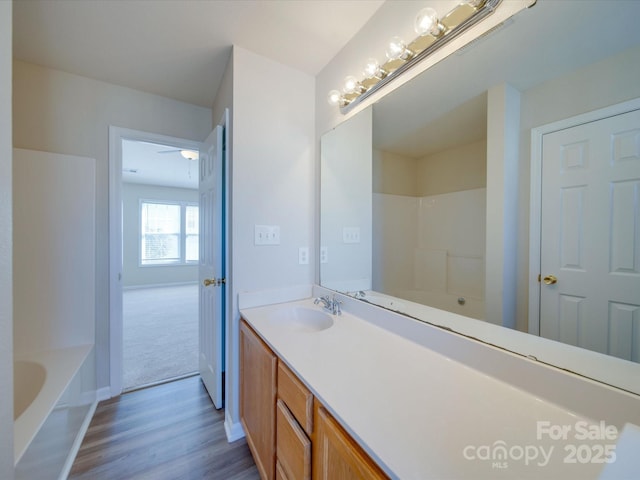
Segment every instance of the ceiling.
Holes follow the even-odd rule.
[[[206,107],[212,107],[233,44],[314,76],[332,59],[382,5],[384,0],[86,0],[15,0],[13,8],[13,39],[14,57],[24,61]]]
[[[232,49],[236,45],[314,76],[318,74],[383,4],[383,0],[56,0],[15,0],[13,7],[13,56],[20,60],[206,107],[212,106]],[[185,160],[175,148],[143,142],[123,142],[123,181],[186,188],[197,188],[198,161]]]
[[[199,173],[199,159],[187,159],[182,156],[180,148],[160,144],[130,140],[122,140],[122,162],[123,166],[122,177],[123,182],[170,187],[194,189],[198,189]]]

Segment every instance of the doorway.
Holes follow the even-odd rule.
[[[199,142],[119,128],[111,126],[110,133],[110,289],[110,365],[111,397],[130,390],[198,373],[198,239],[199,225],[198,204]]]
[[[532,253],[531,272],[540,274],[531,291],[530,318],[540,336],[636,362],[640,361],[639,315],[640,271],[637,253],[640,249],[640,239],[637,234],[640,221],[637,204],[640,188],[640,100],[635,100],[536,129],[533,133],[532,176]]]
[[[198,182],[199,160],[198,152],[177,148],[171,145],[124,139],[122,143],[123,287],[123,390],[127,391],[196,373],[198,366],[198,247],[199,227]]]

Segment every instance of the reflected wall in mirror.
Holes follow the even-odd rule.
[[[640,2],[575,1],[571,2],[539,2],[487,36],[435,65],[373,105],[372,140],[370,151],[361,140],[351,145],[352,150],[367,153],[360,157],[360,169],[368,154],[372,165],[370,186],[372,247],[370,279],[361,264],[351,274],[348,255],[340,258],[342,279],[331,270],[332,258],[320,265],[321,285],[341,291],[367,290],[365,300],[450,328],[524,355],[532,355],[527,340],[505,341],[491,323],[538,335],[540,331],[539,311],[530,307],[545,284],[538,281],[542,253],[534,235],[541,224],[530,226],[530,210],[536,211],[540,188],[532,152],[532,133],[583,114],[626,102],[636,110],[640,96],[640,31],[633,20],[640,17]],[[571,349],[563,349],[543,360],[640,394],[640,370],[632,362],[640,361],[640,217],[636,203],[615,226],[608,238],[626,238],[618,242],[631,257],[621,275],[634,279],[625,289],[632,296],[616,303],[615,298],[605,299],[596,340],[583,335],[590,307],[576,293],[561,296],[551,308],[565,317],[542,333],[549,338],[623,359],[587,354],[588,361],[563,359]],[[625,176],[614,181],[625,186],[630,203],[640,195],[640,125],[625,127]],[[588,261],[601,257],[608,268],[613,246],[601,244],[582,254]],[[322,173],[321,236],[325,245],[326,202],[333,189]],[[359,122],[360,132],[371,114],[362,112],[337,127],[346,138],[352,123]],[[588,202],[574,207],[585,223],[598,208]],[[545,214],[559,225],[569,197]],[[484,321],[441,314],[434,322],[432,310],[420,308],[422,304]],[[561,270],[543,273],[563,277],[553,289],[571,282]],[[623,372],[613,380],[595,370]],[[321,145],[323,172],[327,159],[324,137]],[[349,205],[333,203],[333,211],[349,210]],[[367,227],[365,219],[358,225],[364,237]],[[613,319],[611,305],[621,305]],[[575,250],[581,241],[577,240],[567,248]],[[622,349],[613,345],[619,341],[626,342]],[[573,265],[563,270],[585,268]],[[573,231],[580,233],[579,223]]]
[[[368,108],[350,121],[325,134],[321,140],[321,227],[321,237],[320,258],[323,286],[340,291],[347,292],[371,289],[372,263],[372,207],[371,187],[372,169],[372,151],[371,108]]]
[[[373,180],[373,290],[404,299],[479,319],[484,319],[486,183],[486,123],[487,99],[485,94],[481,94],[441,117],[435,124],[407,128],[402,138],[390,138],[385,135],[384,121],[374,121]]]

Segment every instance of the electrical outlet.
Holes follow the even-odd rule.
[[[328,263],[328,247],[324,246],[320,248],[320,263]]]
[[[254,245],[280,245],[280,226],[260,225],[255,225],[254,232]]]
[[[299,250],[299,256],[298,260],[300,265],[304,265],[309,264],[309,248],[307,247],[300,247]]]
[[[343,243],[348,244],[356,244],[360,243],[360,227],[343,227]]]

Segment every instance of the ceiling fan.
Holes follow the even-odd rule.
[[[198,152],[194,150],[182,149],[173,149],[171,150],[158,151],[159,154],[163,154],[180,152],[181,156],[186,159],[191,160],[196,160],[200,157]]]

